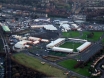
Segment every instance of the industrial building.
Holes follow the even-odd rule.
[[[79,26],[75,24],[71,24],[71,26],[73,26],[76,30]]]
[[[69,24],[62,24],[61,23],[60,28],[62,28],[62,31],[72,30],[71,29]]]
[[[14,49],[23,49],[27,47],[28,48],[29,48],[29,44],[28,46],[27,43],[29,41],[23,40],[19,42],[18,42],[14,45]]]
[[[26,48],[30,48],[31,46],[29,45],[35,45],[40,43],[41,42],[49,42],[49,40],[47,39],[43,39],[36,37],[31,37],[33,36],[28,37],[24,37],[17,35],[13,35],[11,36],[12,38],[10,40],[9,38],[10,42],[14,43],[14,39],[18,39],[17,40],[13,47],[13,50],[17,51],[17,52]],[[13,41],[12,39],[13,37]]]
[[[57,30],[57,28],[50,24],[46,25],[32,25],[31,28],[43,28],[47,30]]]
[[[4,32],[10,32],[10,31],[9,27],[4,25],[3,27],[2,25],[2,28]]]

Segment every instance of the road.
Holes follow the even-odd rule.
[[[11,64],[10,53],[10,49],[8,45],[5,37],[1,29],[1,26],[0,28],[0,35],[3,42],[4,48],[5,54],[6,52],[6,69],[5,67],[6,71],[6,78],[11,78]]]
[[[103,64],[104,64],[104,60],[101,60],[97,66],[96,65],[96,69],[101,70],[102,74],[100,78],[104,78],[104,70],[99,67]]]

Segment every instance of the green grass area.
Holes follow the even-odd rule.
[[[66,32],[62,32],[63,37],[66,37],[71,38],[69,37],[74,38],[80,36],[80,33],[77,31],[70,31]]]
[[[65,42],[64,44],[60,45],[60,47],[67,48],[74,49],[74,52],[77,52],[76,48],[77,48],[83,44],[81,43],[69,42]]]
[[[83,32],[83,36],[80,38],[85,39],[86,39],[90,41],[95,41],[99,40],[99,39],[102,35],[104,32],[93,32],[94,34],[95,35],[91,38],[87,38],[87,35],[91,33],[90,31],[85,31],[87,32]]]
[[[93,31],[94,35],[92,38],[87,38],[87,35],[91,33],[90,31],[81,32],[83,33],[83,37],[82,35],[81,39],[86,39],[90,41],[95,41],[99,40],[99,39],[102,35],[104,32],[99,31],[97,32],[98,31]],[[64,32],[62,33],[63,37],[73,38],[81,36],[79,35],[81,34],[77,31],[67,31],[69,32]]]
[[[51,51],[50,50],[49,55],[59,56],[62,57],[66,57],[67,53],[59,52]]]
[[[77,63],[77,61],[72,59],[68,59],[70,60],[66,60],[58,63],[60,65],[64,67],[77,73],[81,74],[85,76],[90,76],[90,74],[88,70],[90,66],[90,63],[89,65],[84,67],[85,68],[78,68],[74,69],[74,67]]]
[[[40,63],[42,62],[38,59],[31,56],[29,56],[23,53],[19,53],[14,55],[13,56],[15,60],[16,60],[23,65],[24,65],[28,67],[32,68],[36,70],[44,73],[51,76],[57,77],[68,78],[66,77],[68,76],[64,75],[64,71],[63,71],[59,69],[49,65],[50,64],[45,63],[44,65]]]

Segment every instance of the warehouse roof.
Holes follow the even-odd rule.
[[[14,46],[14,47],[19,49],[24,48],[25,48],[25,46],[28,41],[29,40],[24,40],[17,42]]]
[[[54,26],[50,24],[46,24],[48,25],[33,25],[30,27],[35,28],[42,28],[43,27],[47,30],[56,30],[58,29]]]
[[[60,26],[67,30],[70,30],[70,25],[68,24],[64,24],[60,25]]]
[[[44,25],[44,28],[47,30],[57,30],[57,28],[52,25]]]
[[[70,24],[76,28],[78,28],[78,25],[76,24]]]

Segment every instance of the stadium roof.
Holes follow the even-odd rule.
[[[50,48],[48,47],[53,47],[57,44],[66,39],[64,38],[58,38],[57,40],[53,41],[45,46],[47,47]]]
[[[7,32],[11,31],[10,30],[8,26],[2,26],[3,30]]]
[[[91,42],[85,42],[85,43],[78,47],[77,50],[80,51],[84,50],[86,48],[90,45],[91,45]]]
[[[55,47],[53,47],[52,50],[55,51],[65,52],[69,52],[67,53],[72,52],[73,52],[73,49],[67,48]]]

